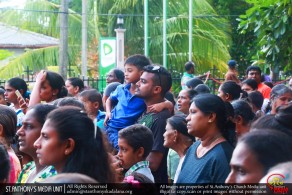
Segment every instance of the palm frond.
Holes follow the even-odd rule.
[[[21,76],[24,71],[25,71],[28,66],[30,70],[32,70],[37,71],[42,69],[46,69],[47,66],[57,66],[58,64],[59,53],[58,52],[59,47],[56,46],[50,47],[38,49],[28,50],[22,55],[9,62],[6,66],[1,68],[0,71],[0,78],[2,79],[6,79],[17,76]],[[76,50],[73,45],[72,47],[69,47],[68,55],[69,57],[69,64],[75,67],[75,63],[76,59],[73,58],[79,54],[75,52],[77,51]]]
[[[198,66],[199,71],[205,71],[216,64],[221,71],[226,71],[226,61],[230,58],[227,46],[231,44],[230,31],[230,27],[226,20],[216,16],[217,15],[213,8],[205,0],[193,0],[193,30],[192,34],[193,44],[193,60]],[[188,14],[188,1],[182,1],[168,0],[168,7],[167,30],[167,46],[168,64],[172,64],[176,69],[181,70],[183,65],[188,59],[188,27],[189,23]],[[140,16],[144,12],[143,1],[118,0],[114,2],[106,1],[101,1],[102,6],[107,6],[112,8],[107,12],[111,14],[117,14],[122,13],[126,14],[125,21],[125,27],[127,30],[125,34],[125,45],[128,46],[126,52],[130,55],[136,53],[144,53],[143,49],[144,39],[144,18]],[[149,32],[150,36],[149,41],[150,58],[155,62],[161,64],[163,59],[162,54],[163,49],[162,22],[162,1],[149,0]],[[108,17],[108,33],[113,32],[115,21],[115,16]]]

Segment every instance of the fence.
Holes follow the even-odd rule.
[[[86,78],[82,76],[78,75],[79,78],[82,79],[85,85],[86,86],[90,88],[94,88],[103,93],[103,91],[106,85],[106,78],[107,77],[103,76],[99,78]],[[215,65],[214,68],[210,70],[210,76],[208,80],[206,81],[206,85],[208,85],[211,90],[212,94],[216,94],[218,89],[220,85],[224,80],[224,78],[214,78],[214,74],[215,76],[217,71]],[[176,97],[181,89],[181,79],[182,73],[172,69],[168,71],[170,71],[172,75],[173,82],[172,87],[172,91]],[[35,81],[35,75],[31,69],[30,71],[28,66],[23,74],[19,76],[21,78],[27,82],[28,86],[32,86],[29,84],[33,84]],[[286,76],[280,80],[275,80],[273,81],[274,85],[281,83],[286,84],[289,82],[289,78],[290,77]],[[4,87],[6,80],[0,80],[0,85]],[[244,78],[240,79],[243,80]]]

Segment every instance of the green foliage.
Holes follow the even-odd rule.
[[[256,44],[258,44],[257,57],[258,55],[258,61],[264,60],[268,66],[273,67],[276,74],[280,70],[288,71],[292,69],[292,59],[291,54],[292,48],[291,44],[292,40],[292,16],[291,18],[292,10],[292,0],[248,0],[246,1],[252,5],[252,7],[246,11],[246,14],[240,17],[240,25],[239,27],[242,33],[253,33],[256,38]]]
[[[9,62],[9,64],[2,68],[0,70],[1,79],[6,79],[17,76],[20,76],[28,66],[30,70],[32,70],[37,71],[42,69],[46,69],[47,66],[56,66],[58,63],[58,59],[59,55],[57,46],[52,47],[42,48],[40,49],[28,50],[22,55]],[[76,56],[74,48],[70,47],[69,48],[69,56]],[[74,65],[75,60],[69,59],[69,64]]]
[[[206,0],[193,0],[193,52],[192,59],[197,65],[197,74],[202,73],[207,71],[215,65],[222,71],[227,70],[226,61],[230,58],[228,48],[231,43],[230,32],[230,26],[227,20],[217,16],[215,11]],[[103,0],[93,0],[88,2],[88,42],[91,43],[98,39],[100,35],[105,36],[115,36],[116,20],[117,14],[124,14],[126,32],[125,37],[126,56],[138,53],[144,53],[144,1],[138,0],[117,0],[113,1]],[[0,21],[4,23],[24,29],[59,38],[59,13],[60,7],[59,0],[29,0],[25,6],[25,11],[12,9],[0,11]],[[168,65],[172,65],[176,71],[183,72],[183,66],[188,59],[188,1],[184,1],[168,0],[167,37]],[[0,70],[0,77],[4,74],[6,76],[11,74],[8,70],[15,74],[21,74],[23,67],[28,66],[35,69],[36,71],[48,65],[58,65],[58,47],[30,51],[10,62],[4,69]],[[149,57],[156,63],[162,64],[163,39],[162,32],[162,1],[153,0],[149,0],[149,46],[150,53]],[[70,65],[77,65],[81,52],[81,15],[82,1],[70,1],[69,22],[68,30],[69,34],[68,40],[70,49],[69,54]]]
[[[0,50],[0,60],[6,59],[7,58],[13,55],[13,52],[11,52],[7,50]]]
[[[230,26],[226,20],[217,16],[217,14],[211,6],[204,0],[194,0],[193,3],[193,52],[192,59],[197,65],[197,71],[200,73],[207,72],[215,63],[221,71],[226,71],[226,61],[230,58],[227,46],[231,44],[230,33]],[[189,23],[188,14],[188,1],[184,1],[168,0],[168,15],[166,23],[167,27],[167,45],[168,67],[171,63],[176,70],[183,72],[183,66],[188,59],[188,27]],[[124,14],[125,27],[127,30],[125,34],[126,55],[131,55],[137,53],[144,53],[144,20],[143,16],[144,10],[143,6],[143,1],[125,0],[110,1],[104,0],[99,1],[99,8],[104,11],[108,8],[108,14]],[[163,39],[162,30],[162,14],[163,10],[162,1],[153,0],[149,0],[149,57],[156,63],[162,64]],[[100,26],[101,34],[111,36],[115,35],[114,30],[116,23],[116,15],[106,17],[100,17]]]
[[[5,10],[0,13],[0,21],[7,24],[18,27],[22,29],[43,34],[57,38],[60,36],[59,12],[60,6],[53,3],[59,1],[33,0],[29,0],[25,5],[25,11],[12,9]],[[59,62],[58,57],[58,47],[54,47],[50,48],[45,48],[33,50],[29,50],[22,55],[11,61],[4,67],[0,69],[0,77],[3,78],[11,77],[21,75],[25,67],[28,66],[35,71],[45,68],[46,66],[53,65],[57,66]],[[68,54],[70,66],[74,66],[81,54],[81,21],[81,15],[69,9],[69,13],[68,18],[69,22],[68,31],[68,38],[69,50]],[[92,40],[98,33],[93,27],[92,23],[89,22],[88,27],[88,42],[92,42]],[[35,10],[41,10],[39,11],[33,11]]]
[[[231,58],[232,59],[236,60],[239,65],[238,70],[242,78],[245,74],[245,70],[252,62],[253,57],[255,54],[255,48],[256,46],[254,41],[255,37],[252,33],[247,33],[243,34],[239,32],[238,27],[239,23],[238,16],[244,14],[250,5],[246,3],[246,0],[237,0],[235,4],[233,0],[209,0],[210,3],[218,13],[228,20],[231,26],[231,30],[232,44],[228,46]]]
[[[2,79],[8,79],[15,76],[20,76],[26,68],[27,66],[32,70],[38,70],[43,69],[48,65],[56,64],[55,58],[53,57],[50,58],[49,56],[55,56],[57,52],[57,48],[56,47],[52,47],[48,49],[28,50],[24,53],[26,54],[21,55],[20,57],[16,58],[10,62],[9,63],[8,65],[2,68],[1,67],[0,74]],[[44,52],[48,53],[45,56]],[[13,64],[14,65],[9,65],[9,64]]]

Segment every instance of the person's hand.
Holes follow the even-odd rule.
[[[164,105],[160,103],[156,103],[158,104],[154,104],[150,106],[148,106],[149,111],[152,112],[156,113],[160,112],[164,109]]]
[[[40,82],[41,83],[45,81],[46,80],[46,76],[47,74],[45,70],[41,70],[37,75],[36,80],[36,82]]]
[[[107,122],[110,118],[111,120],[111,112],[109,111],[107,111],[106,114],[104,121],[104,124],[102,125],[107,126]]]
[[[121,163],[119,159],[118,160],[117,156],[113,157],[115,158],[115,160],[112,164],[112,168],[114,171],[115,177],[115,181],[118,182],[123,182],[124,178],[124,174],[123,173],[124,169],[121,167]]]
[[[19,105],[25,115],[26,114],[28,107],[29,101],[30,100],[26,98],[26,100],[23,99],[25,98],[19,97],[17,99],[19,103]]]

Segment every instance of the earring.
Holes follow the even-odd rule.
[[[176,140],[176,136],[173,141],[175,144]]]
[[[211,119],[207,122],[211,123],[213,121]]]
[[[68,150],[65,150],[65,155],[68,155]]]

